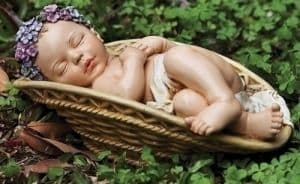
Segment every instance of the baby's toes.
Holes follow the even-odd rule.
[[[272,129],[281,129],[282,125],[282,123],[272,123],[271,126]]]
[[[191,117],[186,117],[184,120],[187,126],[190,127],[191,127],[191,126],[193,122],[194,120],[195,122],[195,117],[193,116],[189,116]]]
[[[193,121],[191,125],[191,128],[190,128],[192,132],[197,133],[198,133],[199,130],[203,124],[202,122],[196,119],[196,120]]]
[[[271,132],[272,136],[276,136],[278,133],[279,135],[280,129],[276,129],[272,128],[270,132]],[[271,136],[271,138],[272,138],[272,137]]]
[[[206,131],[209,126],[207,126],[209,125],[204,122],[202,122],[202,126],[199,128],[198,133],[198,134],[202,135],[206,135]]]
[[[271,107],[273,112],[279,112],[280,111],[280,107],[277,103],[273,103]]]
[[[215,129],[213,127],[209,126],[208,126],[205,132],[206,137],[207,136],[210,135],[215,132]]]
[[[273,124],[276,123],[282,124],[283,122],[283,118],[279,117],[272,117],[272,122]]]
[[[272,117],[276,117],[283,118],[283,113],[279,111],[275,111],[277,112],[272,112]]]

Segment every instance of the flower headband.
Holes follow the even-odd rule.
[[[22,76],[32,79],[37,80],[42,80],[43,76],[40,71],[38,67],[34,62],[38,53],[36,44],[38,40],[38,35],[42,28],[43,24],[48,22],[50,23],[54,23],[60,20],[71,21],[82,24],[87,27],[91,28],[90,22],[84,19],[82,15],[78,11],[78,10],[71,6],[68,6],[64,8],[60,7],[55,4],[51,5],[45,6],[39,15],[22,24],[19,29],[16,36],[16,44],[15,57],[21,64],[21,70],[20,72]]]

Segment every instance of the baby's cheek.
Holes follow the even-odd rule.
[[[100,43],[95,40],[88,39],[90,40],[86,40],[84,44],[82,44],[82,48],[83,46],[82,51],[86,54],[90,54],[98,51],[99,49],[99,47]]]
[[[60,75],[59,80],[63,83],[74,85],[79,85],[78,82],[79,82],[78,78],[78,74],[77,77],[74,73],[68,72],[66,73],[64,73],[61,77]]]

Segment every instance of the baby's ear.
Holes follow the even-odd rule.
[[[99,40],[103,43],[104,43],[104,41],[98,33],[96,34],[98,35],[96,35]]]
[[[91,28],[91,30],[102,43],[105,41],[101,38],[101,37],[97,31],[96,32],[94,28]]]

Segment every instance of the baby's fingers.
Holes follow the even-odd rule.
[[[153,54],[153,49],[149,47],[148,47],[144,50],[145,52],[148,56]]]
[[[135,48],[139,48],[142,44],[138,42],[135,42],[135,43],[131,45],[131,46]]]
[[[145,44],[138,42],[137,42],[132,45],[132,46],[139,49],[143,51],[147,51],[145,50],[148,49],[148,46]]]
[[[147,51],[145,50],[149,47],[147,45],[143,44],[141,44],[138,48],[143,51]]]

